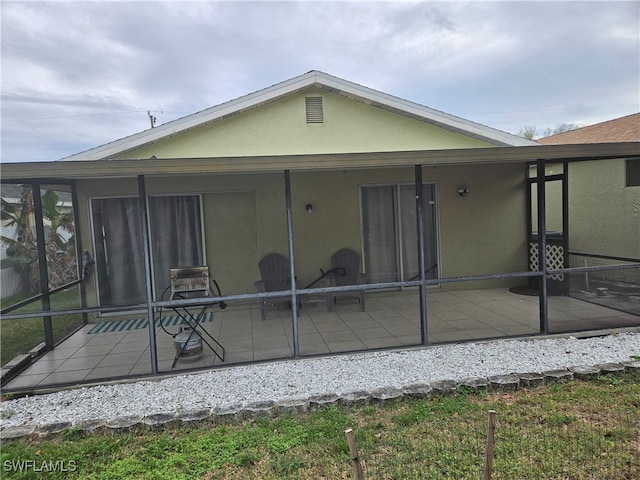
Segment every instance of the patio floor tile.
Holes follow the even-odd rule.
[[[431,335],[430,333],[429,337],[435,340],[433,343],[444,343],[464,341],[472,340],[472,337],[464,332],[456,330],[452,330],[454,331],[441,332]]]
[[[70,358],[61,364],[56,368],[56,371],[61,372],[73,370],[93,369],[100,363],[102,362],[103,358],[102,356],[92,356],[90,357],[86,357]]]
[[[64,383],[80,381],[84,380],[87,376],[93,369],[82,369],[84,370],[55,371],[46,377],[41,383],[48,384]]]
[[[254,360],[257,361],[273,359],[291,357],[293,353],[291,349],[287,345],[287,347],[272,348],[255,350],[254,353]]]
[[[130,366],[135,364],[141,357],[144,352],[140,351],[138,352],[133,352],[114,354],[106,356],[95,366],[100,367],[107,367],[111,366],[120,365]]]
[[[358,340],[359,341],[339,341],[327,342],[327,346],[330,352],[334,353],[343,352],[355,351],[367,349],[364,343]]]
[[[367,348],[372,349],[379,349],[384,348],[399,347],[405,345],[396,337],[390,337],[386,337],[370,338],[362,338],[361,341],[365,344]]]
[[[116,377],[130,374],[131,370],[122,365],[117,366],[99,367],[93,369],[84,379],[98,379],[103,378]],[[136,372],[137,374],[141,374],[146,372]]]
[[[298,311],[299,354],[305,356],[419,345],[421,341],[419,302],[417,290],[402,292],[386,292],[367,295],[367,311],[361,312],[359,303],[350,299],[340,299],[333,312],[327,312],[324,304],[308,305]],[[148,329],[88,334],[93,325],[87,325],[52,351],[44,355],[6,386],[11,389],[20,389],[57,383],[69,383],[130,375],[143,375],[152,373]],[[535,297],[514,294],[505,289],[445,292],[429,288],[427,292],[427,323],[429,344],[461,342],[490,338],[534,335],[539,333],[539,299]],[[178,360],[172,372],[186,371],[190,369],[293,357],[292,312],[286,305],[269,308],[267,321],[262,321],[259,307],[244,304],[230,306],[223,311],[214,311],[214,321],[201,324],[203,328],[221,343],[226,351],[224,363],[218,359],[205,343],[202,357],[196,361]],[[549,332],[568,332],[616,326],[640,326],[640,317],[568,297],[549,297]],[[159,372],[169,372],[175,359],[174,334],[179,332],[179,327],[167,328],[169,335],[160,329],[155,331]],[[203,333],[203,339],[210,341]]]

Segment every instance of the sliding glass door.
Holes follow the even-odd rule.
[[[143,247],[140,224],[140,210],[138,197],[93,199],[91,200],[94,239],[95,243],[96,269],[100,305],[122,305],[142,303],[146,301]],[[160,299],[170,282],[169,269],[173,267],[199,266],[204,264],[204,259],[200,197],[196,195],[148,197],[153,279],[156,299]]]
[[[361,193],[363,230],[364,263],[368,280],[373,283],[411,280],[419,277],[415,189],[415,185],[382,185],[380,186],[362,186]],[[425,203],[424,215],[425,267],[427,278],[438,278],[437,251],[435,184],[427,184],[422,186]]]

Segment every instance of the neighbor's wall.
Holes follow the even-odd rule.
[[[625,160],[615,160],[578,162],[569,164],[569,198],[570,250],[576,252],[630,258],[640,258],[640,187],[625,187]]]
[[[640,258],[640,187],[626,187],[625,160],[619,159],[610,160],[575,162],[568,164],[569,232],[570,251],[581,253],[629,258]],[[546,183],[546,223],[547,231],[562,231],[562,193],[560,180]],[[537,231],[536,185],[534,183],[532,199],[533,231]],[[563,172],[563,165],[548,165],[546,175],[559,174]],[[535,177],[535,169],[531,169],[531,175]]]

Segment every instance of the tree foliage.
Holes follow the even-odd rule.
[[[39,268],[33,198],[31,186],[22,186],[20,199],[16,204],[1,198],[1,217],[3,225],[15,229],[14,239],[6,235],[0,235],[0,241],[6,248],[7,258],[2,259],[1,268],[15,268],[21,277],[22,291],[31,294],[39,292]],[[47,260],[49,288],[52,289],[76,279],[77,275],[73,214],[61,211],[59,195],[53,190],[47,190],[41,196],[42,210],[45,227],[45,247]]]
[[[564,123],[559,126],[554,128],[548,127],[545,129],[542,135],[537,135],[537,127],[532,125],[526,125],[521,128],[518,136],[531,140],[538,138],[546,137],[574,130],[578,128],[582,128],[580,124],[570,123]]]

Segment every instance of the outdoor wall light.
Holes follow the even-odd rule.
[[[313,212],[313,208],[312,203],[311,205],[310,203],[305,206],[306,211],[310,214]]]
[[[462,187],[457,189],[457,193],[462,197],[463,197],[469,194],[469,189],[465,187]]]

